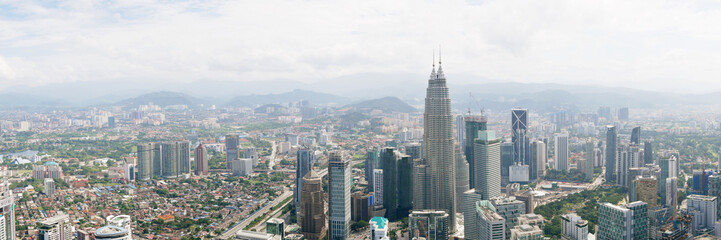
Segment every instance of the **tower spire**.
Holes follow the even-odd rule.
[[[441,46],[439,43],[439,68],[442,62],[441,60],[442,56],[441,50]]]

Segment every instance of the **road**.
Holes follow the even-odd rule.
[[[280,203],[285,199],[290,196],[292,196],[292,191],[286,189],[282,194],[270,203],[265,205],[264,207],[250,215],[239,223],[223,233],[215,239],[228,239],[232,237],[239,231],[243,229],[247,226],[256,218],[266,213],[274,206]]]
[[[587,189],[592,190],[594,190],[599,186],[605,182],[605,167],[603,167],[602,170],[601,174],[597,177]]]
[[[271,141],[272,145],[271,150],[271,154],[268,158],[267,160],[268,162],[268,169],[272,170],[274,165],[275,165],[276,151],[277,148],[276,143],[275,141]]]

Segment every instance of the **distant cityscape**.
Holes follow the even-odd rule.
[[[139,239],[342,240],[346,239],[405,240],[467,239],[471,240],[602,239],[721,239],[721,111],[716,107],[686,105],[651,108],[635,108],[624,106],[549,106],[553,111],[525,108],[522,103],[505,111],[487,110],[469,93],[468,108],[453,106],[450,91],[445,73],[441,60],[432,66],[423,107],[410,105],[397,98],[384,98],[351,105],[316,104],[304,99],[247,106],[184,104],[174,96],[159,94],[147,98],[164,104],[149,102],[77,108],[45,110],[0,110],[0,152],[2,181],[0,200],[0,239],[54,240]]]

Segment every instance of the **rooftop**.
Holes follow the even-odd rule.
[[[371,225],[376,224],[378,229],[385,229],[386,227],[387,222],[388,224],[388,219],[387,219],[383,217],[374,217],[368,221],[372,224]]]

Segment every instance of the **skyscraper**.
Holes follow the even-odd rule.
[[[162,144],[160,143],[152,143],[153,148],[152,155],[152,162],[153,167],[152,170],[153,176],[161,177],[163,174],[162,170],[163,166],[163,157]]]
[[[469,165],[466,160],[465,156],[461,153],[461,149],[460,145],[456,144],[455,147],[456,152],[454,155],[455,159],[456,171],[456,179],[455,183],[456,191],[456,211],[458,212],[463,211],[463,193],[469,190]]]
[[[621,121],[628,121],[629,119],[629,111],[628,107],[623,107],[618,110],[618,120]]]
[[[616,151],[617,135],[615,126],[607,126],[606,139],[606,148],[605,152],[606,156],[605,163],[606,170],[605,174],[605,178],[607,182],[614,181],[616,180],[615,169],[616,171]]]
[[[137,164],[138,168],[137,179],[140,180],[148,180],[152,178],[153,172],[153,149],[154,147],[152,143],[147,143],[143,144],[137,144]]]
[[[55,181],[51,178],[48,178],[44,179],[44,191],[47,196],[52,197],[55,195],[56,190],[56,186]]]
[[[717,174],[709,176],[709,190],[708,192],[709,196],[712,196],[717,198],[717,210],[721,210],[721,201],[718,200],[721,199],[721,175]],[[717,211],[717,218],[721,218],[721,211]]]
[[[0,239],[14,240],[16,235],[16,221],[15,212],[16,204],[15,206],[14,196],[7,181],[4,181],[0,187]]]
[[[307,173],[311,171],[311,164],[315,159],[315,155],[313,151],[307,148],[305,149],[301,149],[297,151],[296,156],[296,187],[294,190],[294,202],[295,206],[300,206],[300,202],[302,198],[302,192],[303,178]],[[296,211],[300,211],[297,208]]]
[[[695,235],[696,234],[704,230],[709,230],[714,229],[714,225],[717,220],[717,203],[718,199],[714,196],[696,195],[691,195],[687,197],[687,210],[688,214],[692,215],[694,224],[692,224]]]
[[[598,218],[599,224],[598,239],[620,239],[624,240],[647,239],[648,235],[648,204],[638,201],[630,203],[626,206],[619,206],[609,203],[603,203],[599,205],[598,210],[599,211]]]
[[[657,191],[657,179],[654,177],[646,177],[640,176],[633,180],[631,188],[629,192],[629,202],[639,201],[646,202],[651,207],[657,206],[657,200],[658,196]]]
[[[203,175],[208,175],[208,163],[209,159],[207,151],[205,147],[201,142],[196,148],[195,151],[195,175],[199,176]]]
[[[375,169],[373,172],[373,177],[376,181],[373,186],[374,197],[373,198],[373,204],[376,205],[383,205],[384,199],[384,173],[383,169]]]
[[[534,180],[538,179],[544,175],[546,163],[547,156],[546,155],[546,147],[544,142],[539,140],[535,140],[531,142],[529,149],[529,153],[528,157],[531,164],[529,166],[530,170],[530,174],[529,179],[533,181]],[[503,143],[501,146],[502,156],[503,160]]]
[[[431,175],[429,167],[422,159],[415,159],[413,163],[413,209],[416,210],[430,209],[431,207],[430,202],[431,194],[429,190],[430,181],[430,175]]]
[[[593,179],[594,171],[594,143],[592,139],[587,140],[586,149],[586,157],[585,161],[582,162],[584,163],[578,163],[584,165],[583,169],[584,171],[585,177],[588,181],[589,180]]]
[[[464,116],[462,115],[456,115],[455,120],[455,136],[454,136],[457,143],[462,144],[460,143],[464,143],[466,134],[465,132],[466,128],[465,127]]]
[[[528,164],[526,157],[526,150],[528,145],[527,130],[527,121],[528,109],[512,109],[512,116],[511,120],[512,126],[513,158],[513,164]]]
[[[473,171],[474,167],[473,150],[473,145],[475,140],[478,136],[478,131],[482,130],[486,130],[487,125],[487,121],[485,117],[478,115],[468,115],[464,117],[465,122],[464,124],[466,128],[465,132],[466,136],[465,135],[464,150],[465,158],[468,162],[469,167],[469,188],[471,189],[475,188],[473,175],[470,171]]]
[[[651,142],[650,141],[646,141],[645,143],[644,141],[644,154],[643,156],[645,165],[646,164],[652,164],[654,163],[653,158],[653,146]]]
[[[374,189],[373,183],[374,185],[373,172],[374,170],[380,167],[381,166],[376,166],[378,165],[379,153],[376,149],[377,148],[372,148],[368,149],[366,154],[365,169],[365,178],[368,184],[368,189]]]
[[[231,162],[236,159],[240,157],[240,149],[239,136],[234,134],[230,134],[232,135],[226,135],[225,139],[226,155],[226,167],[227,169],[231,169]]]
[[[319,240],[324,238],[326,234],[326,220],[324,200],[324,195],[322,185],[322,178],[316,172],[311,169],[303,178],[302,198],[300,202],[298,218],[301,226],[301,232],[307,240]]]
[[[399,154],[400,159],[398,163],[398,174],[397,172],[398,180],[398,217],[404,217],[408,215],[411,209],[413,209],[413,192],[415,183],[413,181],[413,160],[410,156],[403,154]]]
[[[188,141],[177,141],[175,142],[177,151],[178,171],[178,176],[191,173],[190,162],[190,157],[191,151],[190,142]]]
[[[500,169],[501,177],[501,185],[504,186],[508,185],[510,181],[509,179],[510,175],[509,167],[513,164],[513,142],[502,142],[501,145],[501,165]],[[470,170],[473,171],[474,168]],[[544,151],[548,151],[544,149]],[[473,173],[470,174],[473,175]],[[474,182],[475,185],[475,179]]]
[[[161,142],[162,162],[162,177],[167,178],[177,178],[179,171],[179,167],[178,155],[177,145],[171,142]]]
[[[344,240],[348,237],[350,229],[351,205],[350,189],[352,180],[351,172],[350,159],[345,157],[342,152],[336,151],[330,153],[328,164],[328,171],[329,181],[328,185],[329,193],[329,227],[329,240]]]
[[[555,170],[562,171],[567,171],[568,169],[569,154],[568,137],[568,133],[555,133],[554,136],[554,144],[555,166]]]
[[[446,79],[441,66],[441,61],[439,61],[439,68],[437,73],[434,67],[429,80],[425,102],[424,121],[423,155],[429,167],[430,173],[430,185],[427,191],[430,198],[430,208],[445,211],[448,213],[451,232],[455,231],[455,177],[454,140],[452,130],[451,102],[448,89],[446,85]]]
[[[388,147],[381,150],[381,161],[383,173],[383,186],[382,190],[383,198],[382,202],[386,210],[386,218],[393,220],[397,219],[398,203],[398,162],[399,158],[395,149],[396,148]]]
[[[640,144],[641,134],[641,127],[634,127],[632,130],[631,140],[630,138],[631,143],[638,145]]]
[[[498,171],[500,167],[500,140],[495,136],[495,132],[490,130],[479,131],[479,135],[474,144],[474,160],[476,163],[475,168],[473,172],[475,181],[474,185],[476,186],[475,191],[481,195],[483,200],[487,200],[500,195],[500,190],[501,184],[500,175]]]

